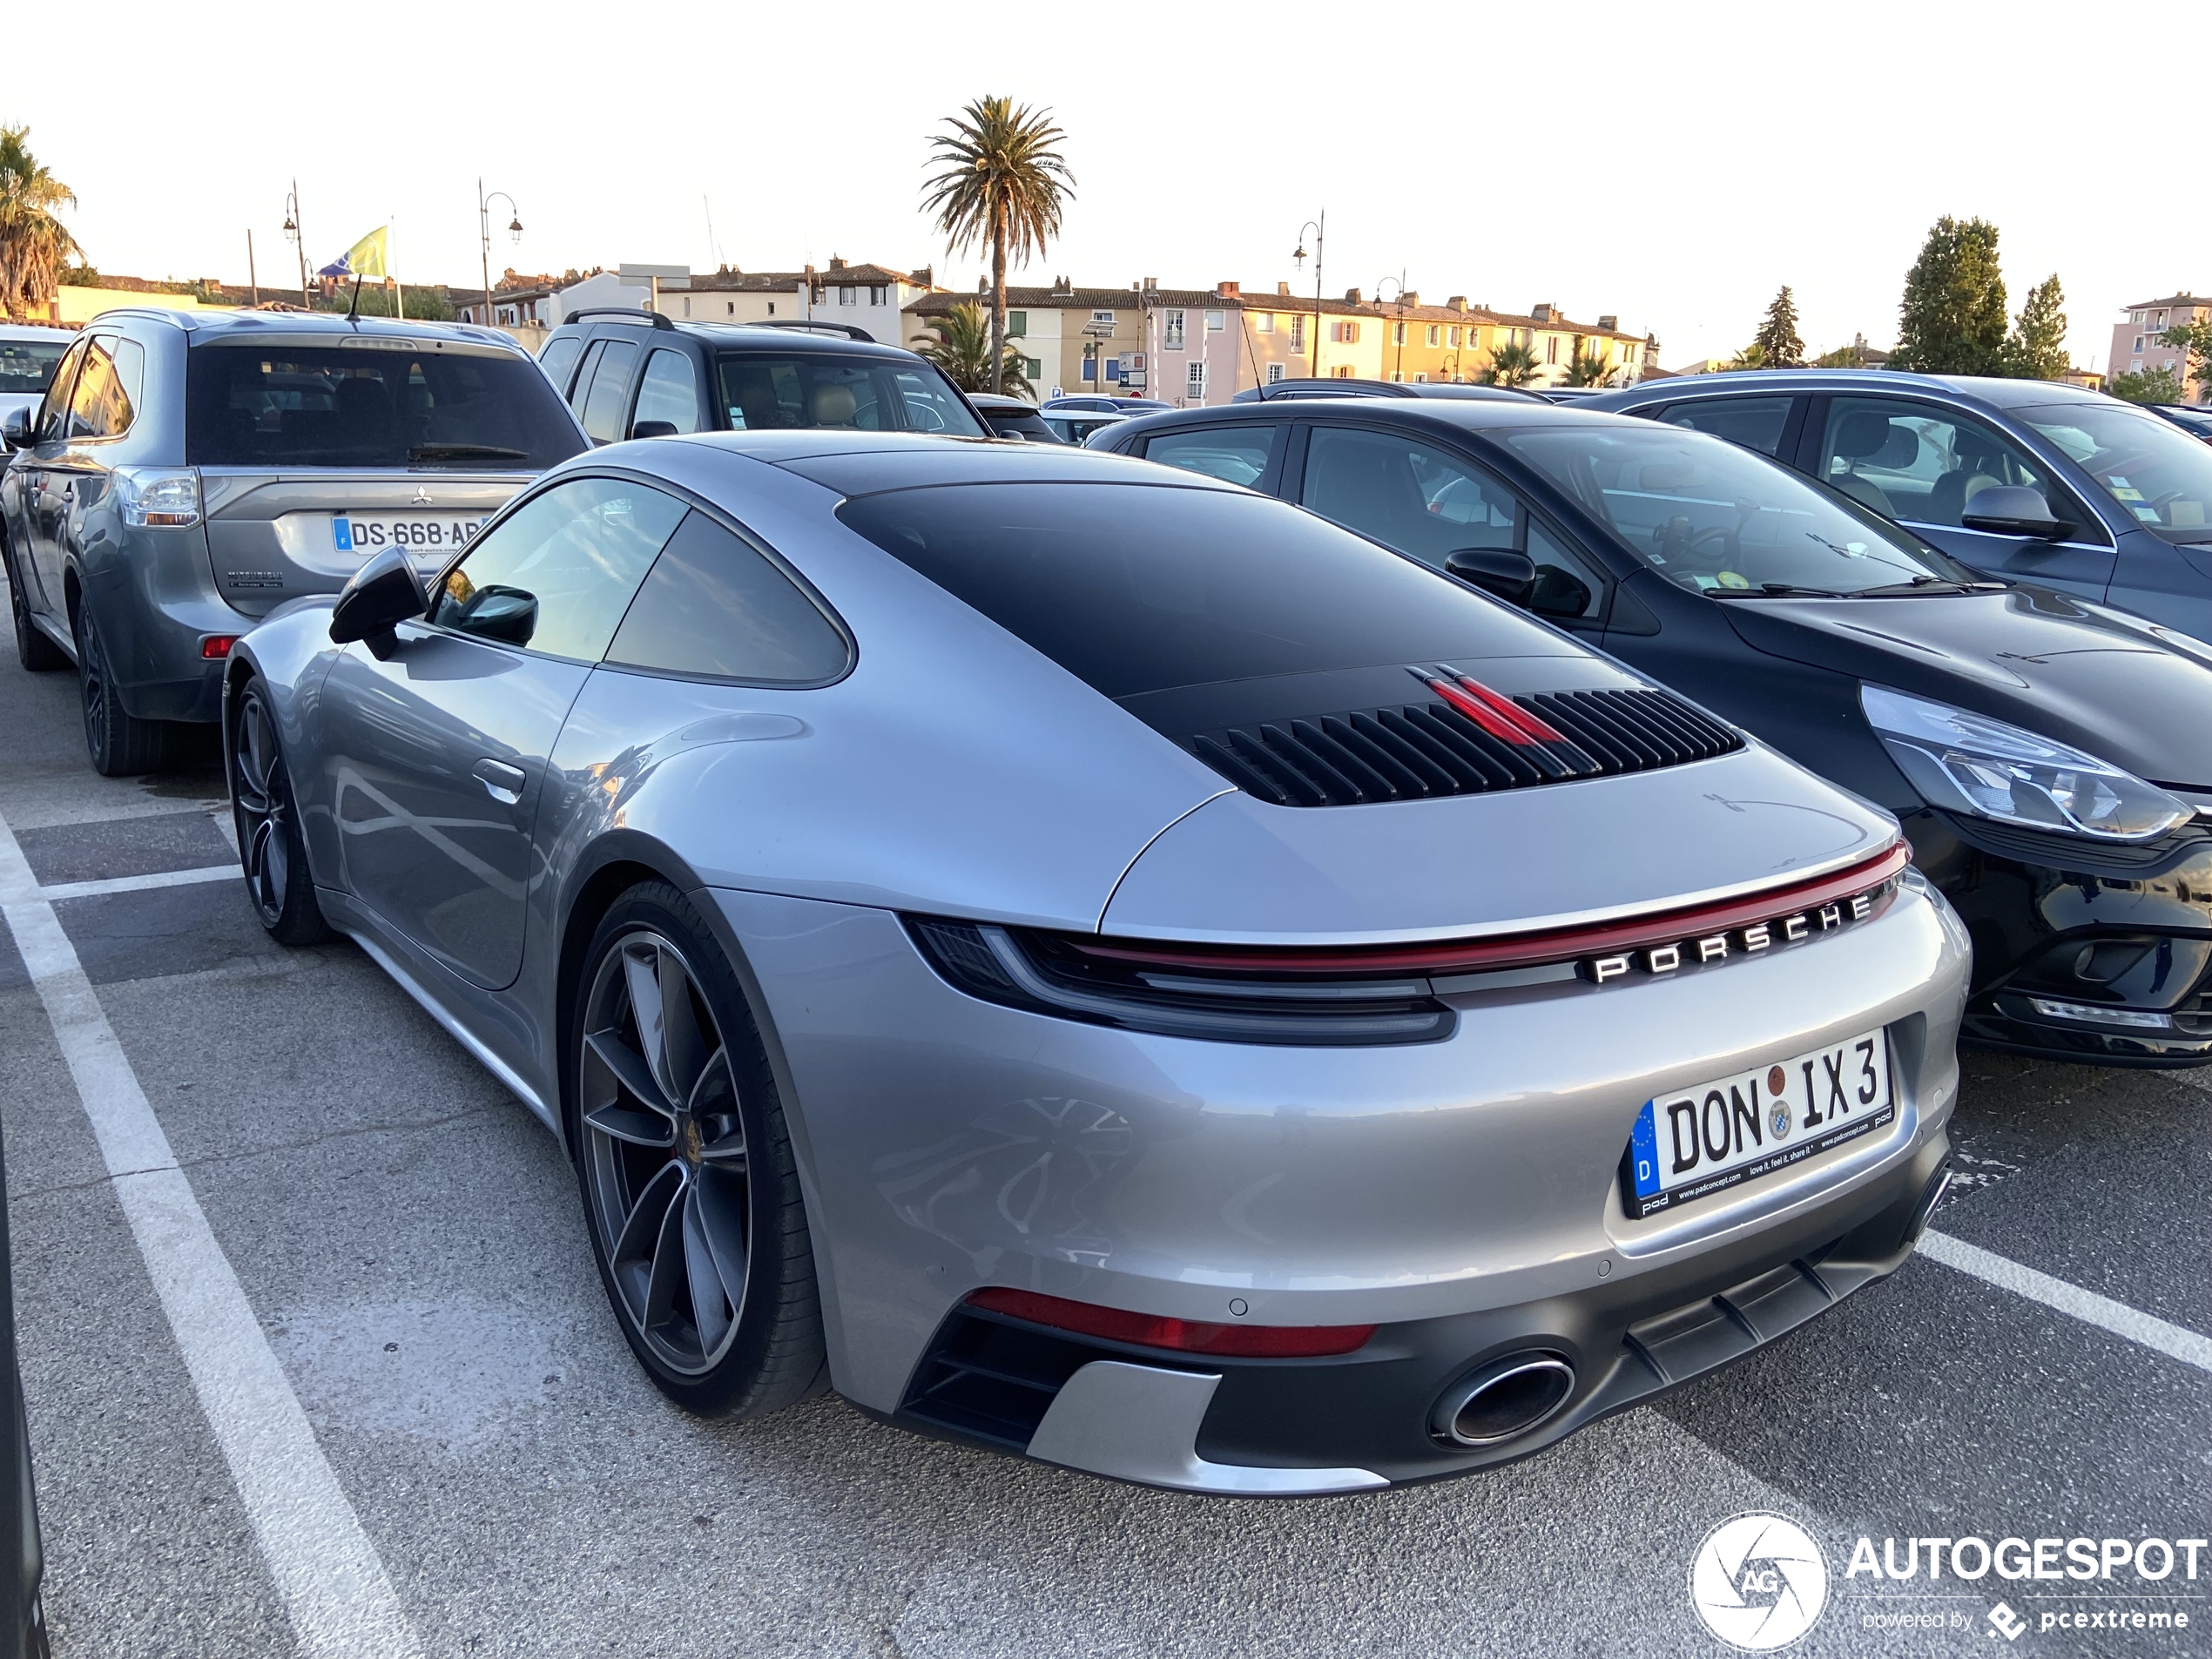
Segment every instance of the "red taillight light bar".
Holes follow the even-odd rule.
[[[1457,674],[1451,678],[1413,671],[1444,702],[1466,716],[1492,737],[1517,746],[1568,742],[1565,736],[1542,718],[1467,675]]]
[[[212,635],[202,637],[200,646],[203,660],[217,660],[226,658],[238,642],[239,636]]]
[[[1036,1324],[1118,1342],[1185,1352],[1243,1358],[1318,1358],[1349,1353],[1366,1344],[1376,1325],[1287,1327],[1218,1324],[1136,1313],[1008,1287],[989,1287],[972,1293],[967,1305]]]
[[[1722,932],[1829,904],[1880,885],[1898,875],[1909,863],[1910,848],[1898,840],[1880,852],[1830,875],[1709,905],[1668,910],[1598,924],[1462,941],[1354,948],[1189,945],[1066,938],[1069,948],[1084,954],[1146,965],[1271,974],[1449,974],[1534,966],[1665,945],[1694,935]]]

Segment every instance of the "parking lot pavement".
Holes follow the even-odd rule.
[[[0,667],[0,815],[43,894],[8,915],[18,939],[49,904],[145,1103],[250,1314],[212,1358],[192,1297],[145,1244],[138,1190],[94,1134],[81,1079],[48,1007],[51,952],[0,944],[0,1122],[6,1131],[23,1361],[49,1554],[48,1608],[59,1655],[766,1655],[1678,1654],[1721,1651],[1695,1620],[1684,1586],[1693,1550],[1716,1523],[1748,1509],[1796,1518],[1824,1544],[1831,1570],[1830,1608],[1795,1653],[1992,1653],[1986,1615],[2001,1596],[2033,1621],[2082,1585],[1845,1577],[1858,1536],[2205,1536],[2212,1381],[2203,1367],[1926,1258],[1749,1361],[1516,1466],[1436,1486],[1309,1502],[1217,1501],[1133,1488],[887,1431],[831,1398],[748,1426],[687,1419],[644,1383],[604,1305],[564,1157],[547,1133],[351,944],[283,952],[264,940],[235,881],[205,877],[231,856],[214,768],[122,783],[96,779],[83,764],[72,678]],[[2206,1091],[2188,1076],[2097,1070],[1974,1057],[1957,1127],[1968,1182],[1937,1217],[1945,1234],[2182,1331],[2209,1332]],[[301,1552],[235,1433],[298,1410],[332,1484],[308,1514],[366,1548],[402,1621],[393,1643],[364,1645],[358,1627],[302,1624]],[[2099,1654],[2200,1651],[2183,1635],[2121,1629],[2077,1639]],[[282,1399],[241,1406],[222,1381],[266,1351]],[[2182,1598],[2126,1606],[2212,1612],[2179,1573],[2163,1584],[2088,1585]],[[1869,1629],[1869,1613],[1958,1614],[1942,1630]],[[2020,1650],[2074,1651],[2076,1638],[2035,1631]]]

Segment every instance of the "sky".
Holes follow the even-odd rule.
[[[974,287],[982,259],[952,255],[919,207],[930,134],[971,98],[1001,93],[1053,111],[1076,184],[1060,240],[1015,280],[1101,287],[1314,284],[1291,259],[1306,223],[1326,212],[1326,292],[1394,284],[1517,313],[1549,300],[1571,318],[1657,334],[1666,367],[1731,354],[1750,340],[1779,286],[1791,286],[1808,348],[1893,341],[1904,274],[1939,216],[1993,221],[2013,308],[2047,274],[2062,278],[2075,362],[2106,368],[2113,325],[2128,302],[2212,287],[2212,214],[2202,211],[2185,8],[2131,4],[1859,0],[1858,3],[1398,4],[1372,12],[1295,3],[1210,8],[1020,6],[997,16],[853,0],[825,10],[700,0],[635,14],[542,0],[526,7],[233,5],[204,23],[185,8],[112,0],[79,71],[9,76],[0,124],[30,125],[31,149],[78,197],[66,219],[96,268],[142,277],[246,279],[248,230],[265,290],[299,280],[282,225],[294,179],[311,267],[389,219],[399,277],[473,287],[480,280],[476,182],[496,192],[491,273],[651,263],[772,270],[866,260]]]

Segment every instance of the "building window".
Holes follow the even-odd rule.
[[[1415,383],[1426,383],[1428,375],[1424,372],[1417,372],[1413,377]]]
[[[1344,343],[1355,343],[1360,339],[1360,323],[1348,320],[1339,322],[1333,332],[1333,339]]]
[[[883,307],[888,303],[888,286],[878,285],[870,287],[870,305],[876,307]]]
[[[1007,314],[1006,337],[1010,338],[1025,337],[1027,333],[1027,312],[1011,310]]]
[[[838,291],[839,298],[838,303],[841,307],[849,307],[857,304],[856,289],[851,287],[840,287]]]
[[[1437,325],[1429,325],[1426,332],[1426,344],[1432,348],[1440,345],[1440,327]]]
[[[1202,401],[1206,395],[1207,379],[1207,363],[1203,360],[1190,361],[1187,366],[1186,382],[1186,395],[1189,400]]]
[[[1405,377],[1401,371],[1393,371],[1388,377],[1392,383],[1403,382]]]
[[[1461,346],[1461,331],[1459,326],[1452,326],[1448,331],[1448,345],[1455,350]]]
[[[2145,343],[2144,336],[2139,335],[2134,340],[2133,353],[2139,354],[2143,351]]]
[[[1116,312],[1108,309],[1094,309],[1090,314],[1090,322],[1109,329],[1114,327],[1117,321]]]
[[[1285,378],[1285,366],[1279,362],[1271,362],[1266,366],[1266,381],[1269,385],[1278,383]]]
[[[1555,364],[1557,360],[1558,336],[1548,334],[1546,359],[1547,364]]]
[[[1042,378],[1042,360],[1026,357],[1022,360],[1023,378],[1034,382],[1041,381]]]
[[[726,307],[726,314],[734,315],[734,301],[725,302]],[[768,307],[770,315],[773,314],[773,305],[771,301]]]
[[[1224,328],[1225,316],[1224,312],[1217,310],[1208,310],[1204,314],[1204,327],[1209,332],[1218,332]]]
[[[2168,313],[2162,310],[2157,314],[2155,327],[2161,330],[2168,325]]]
[[[1401,321],[1393,325],[1393,345],[1402,346],[1406,343],[1406,325]]]
[[[682,300],[682,315],[687,319],[691,316],[691,299],[687,296]]]
[[[1291,318],[1290,338],[1290,349],[1294,353],[1303,353],[1305,349],[1306,319],[1304,314],[1295,314]]]
[[[1276,332],[1277,319],[1275,314],[1263,312],[1257,314],[1257,332],[1262,334],[1271,334]]]
[[[1179,351],[1184,348],[1185,329],[1185,313],[1180,309],[1172,309],[1163,312],[1163,349]]]
[[[1339,378],[1352,378],[1352,367],[1348,365],[1341,365],[1335,368],[1332,371],[1332,377]]]

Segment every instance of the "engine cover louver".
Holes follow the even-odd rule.
[[[1671,693],[1656,688],[1586,690],[1504,697],[1457,671],[1422,667],[1411,671],[1432,691],[1429,700],[1222,728],[1186,736],[1183,746],[1239,787],[1272,804],[1303,806],[1340,806],[1470,794],[1655,769],[1721,756],[1743,747],[1740,734]]]

